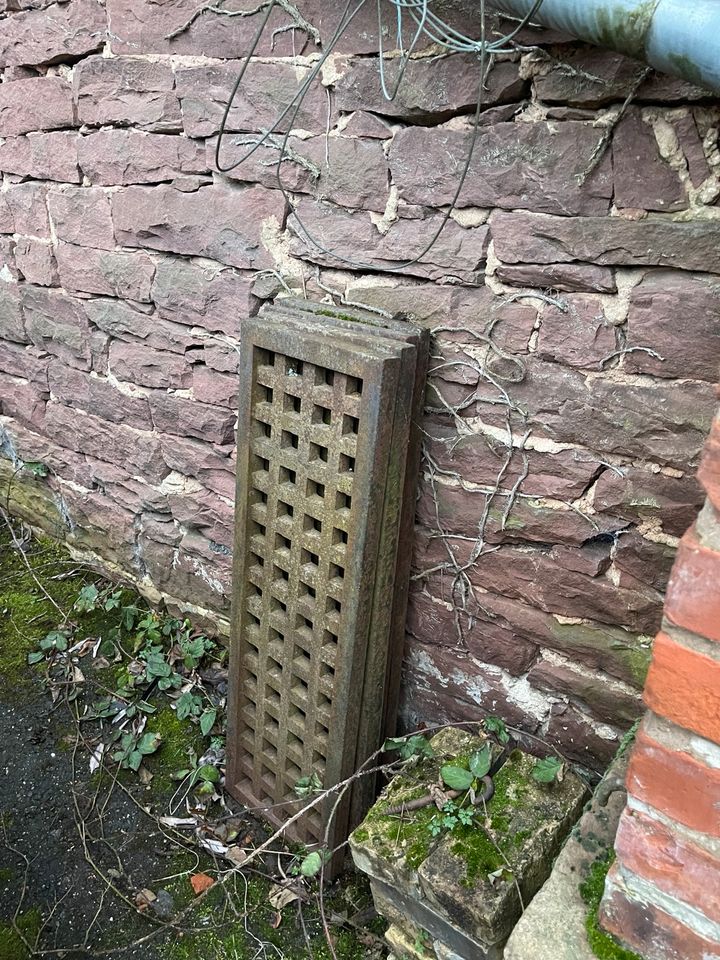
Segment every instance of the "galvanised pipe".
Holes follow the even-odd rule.
[[[720,0],[587,0],[544,0],[531,22],[554,28],[576,38],[611,49],[647,63],[660,71],[677,76],[720,94]],[[522,19],[532,10],[534,0],[491,0],[497,10]]]

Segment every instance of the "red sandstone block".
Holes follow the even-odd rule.
[[[698,473],[698,477],[704,488],[715,510],[720,511],[720,417],[713,422],[711,433],[706,443],[702,461]]]
[[[677,643],[664,633],[657,635],[653,649],[653,658],[646,683],[644,698],[646,705],[656,713],[673,721],[680,726],[693,731],[708,739],[720,744],[720,662]]]
[[[667,748],[651,738],[641,729],[638,734],[631,758],[627,776],[627,787],[630,794],[661,812],[690,828],[720,838],[720,771],[696,760],[688,754]]]
[[[690,530],[681,541],[676,561],[668,586],[665,604],[665,614],[668,619],[679,626],[709,639],[720,641],[720,568],[720,553],[701,546],[694,532]]]
[[[619,871],[616,866],[609,872],[605,895],[601,904],[600,917],[602,927],[631,949],[652,960],[720,960],[720,942],[709,941],[654,905],[629,897],[625,890],[613,883]]]
[[[712,919],[720,916],[720,860],[714,857],[706,850],[684,839],[664,824],[641,813],[626,808],[621,818],[615,842],[615,850],[621,862],[635,874],[651,882],[660,889],[682,901],[695,907]]]

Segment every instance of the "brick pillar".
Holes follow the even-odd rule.
[[[668,587],[662,628],[656,639],[644,698],[649,711],[643,720],[631,757],[627,780],[628,802],[620,822],[615,846],[617,859],[609,874],[601,907],[602,927],[647,960],[720,960],[720,422],[716,418],[699,473],[707,494],[707,501],[694,527],[683,537]]]

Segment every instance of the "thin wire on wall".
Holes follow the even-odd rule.
[[[423,37],[452,53],[475,54],[479,62],[477,99],[469,145],[451,202],[428,241],[414,257],[390,266],[382,265],[385,272],[402,272],[425,257],[437,242],[455,210],[470,169],[479,134],[480,120],[484,102],[484,86],[489,66],[494,55],[513,51],[509,45],[518,32],[530,22],[544,1],[537,0],[526,16],[508,33],[492,42],[487,39],[485,0],[480,0],[478,7],[480,37],[475,39],[460,33],[431,9],[432,0],[376,0],[378,27],[378,69],[380,86],[384,97],[390,102],[396,98],[417,45]],[[278,187],[294,214],[296,228],[311,246],[323,254],[357,270],[376,270],[379,264],[349,258],[327,247],[316,238],[302,221],[288,189],[282,181],[282,163],[289,158],[288,143],[296,119],[310,88],[345,32],[370,0],[348,0],[336,29],[292,99],[276,117],[273,123],[240,158],[226,166],[221,161],[222,146],[232,108],[276,5],[276,0],[271,0],[248,51],[244,58],[225,107],[215,150],[215,163],[218,171],[224,173],[237,169],[268,141],[288,117],[275,171],[275,177]],[[388,87],[385,64],[387,57],[383,40],[383,4],[395,8],[396,46],[401,56],[393,55],[393,60],[399,61],[398,73],[392,89]],[[404,43],[405,26],[408,20],[414,25],[411,41],[406,50]]]

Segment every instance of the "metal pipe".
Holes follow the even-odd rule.
[[[720,94],[720,0],[587,0],[544,0],[532,21],[602,47],[606,47],[647,63],[662,72],[677,76]],[[533,6],[533,0],[493,0],[493,6],[501,12],[520,18],[527,16]]]

